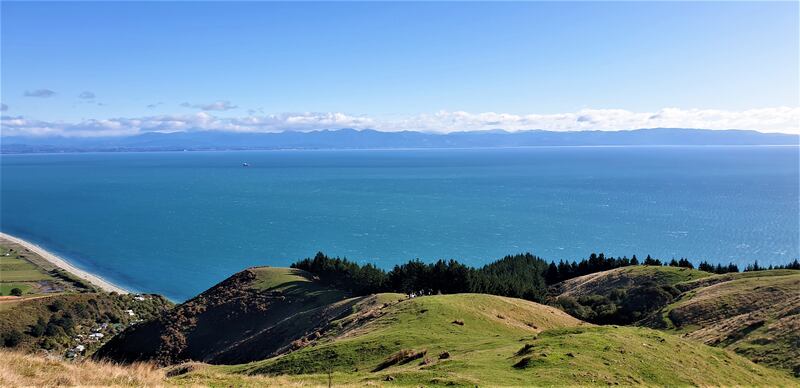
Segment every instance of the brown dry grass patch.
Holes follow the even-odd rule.
[[[142,386],[154,387],[165,385],[164,373],[152,364],[145,364],[141,363],[123,366],[111,363],[90,361],[70,362],[53,359],[42,356],[23,354],[0,349],[0,386],[18,387],[37,386]]]

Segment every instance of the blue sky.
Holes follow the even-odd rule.
[[[685,123],[714,128],[735,127],[793,132],[799,120],[798,3],[260,3],[11,3],[2,3],[2,102],[4,106],[4,131],[55,133],[83,128],[93,131],[123,127],[128,131],[190,128],[252,130],[311,129],[329,126],[376,127],[380,129],[467,130],[494,126],[520,130],[534,125],[551,129],[623,129],[649,124],[645,119],[672,117],[652,124]],[[169,120],[188,122],[170,127]]]

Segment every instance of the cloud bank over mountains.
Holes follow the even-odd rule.
[[[3,136],[56,136],[79,137],[129,136],[150,132],[206,131],[261,132],[306,131],[346,128],[391,131],[407,130],[438,133],[498,129],[513,131],[537,129],[556,131],[602,130],[606,131],[664,127],[673,128],[739,129],[800,134],[800,107],[777,107],[734,111],[726,110],[665,108],[655,112],[633,112],[621,109],[583,109],[575,112],[551,114],[472,113],[461,111],[441,111],[431,114],[394,117],[382,117],[331,112],[323,113],[306,112],[222,117],[207,111],[224,111],[236,107],[229,102],[223,101],[211,104],[186,104],[204,111],[190,114],[158,115],[128,118],[91,119],[78,122],[44,121],[20,116],[4,115],[0,121]]]

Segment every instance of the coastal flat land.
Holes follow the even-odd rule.
[[[95,275],[79,269],[57,256],[32,243],[4,233],[0,233],[0,305],[2,310],[9,303],[20,299],[70,291],[92,291],[99,289],[104,291],[125,294],[127,291]],[[13,296],[10,291],[16,288],[22,291],[22,296]]]
[[[0,243],[0,311],[6,310],[16,305],[23,300],[29,300],[71,292],[93,291],[97,289],[94,286],[44,260],[38,255],[18,244],[13,243],[3,239]]]

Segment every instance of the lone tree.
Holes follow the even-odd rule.
[[[23,293],[21,289],[15,287],[10,290],[10,295],[15,296],[22,296]]]

